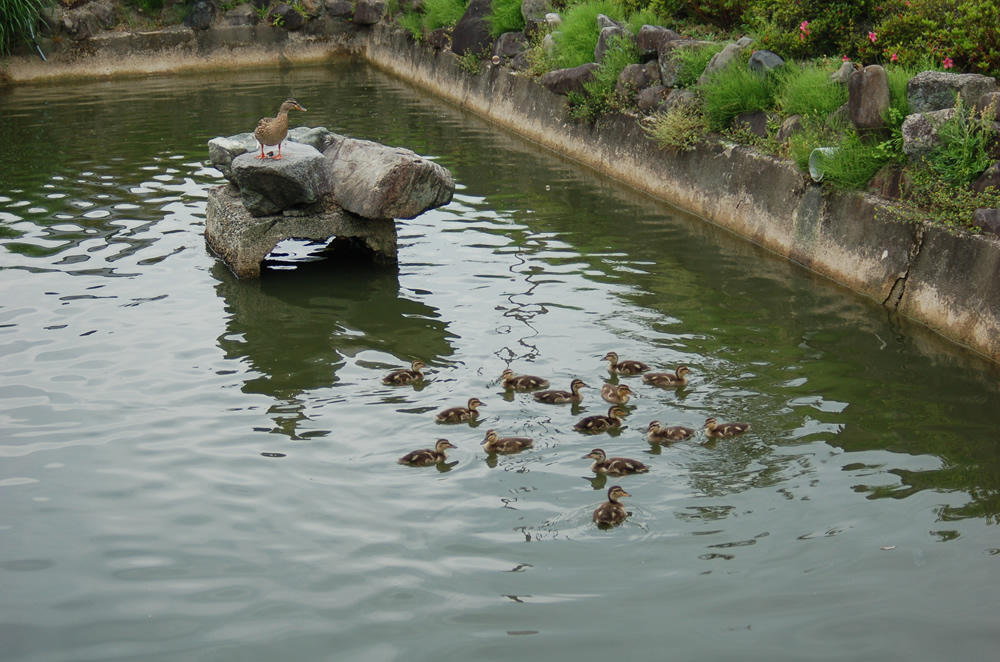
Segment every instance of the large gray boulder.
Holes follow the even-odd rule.
[[[231,167],[231,179],[239,189],[244,206],[253,217],[277,214],[294,207],[307,206],[317,202],[332,190],[323,153],[310,146],[289,142],[282,146],[282,159],[265,158],[261,159],[255,154],[245,153],[232,160]]]
[[[333,196],[340,206],[363,217],[375,219],[395,218],[410,219],[428,210],[447,204],[452,198],[455,187],[454,179],[447,169],[406,149],[391,147],[368,141],[342,137],[324,151],[328,179],[331,183]]]
[[[616,86],[616,93],[623,97],[635,100],[639,92],[654,85],[659,85],[659,69],[656,61],[643,64],[632,64],[625,67],[619,76]]]
[[[195,0],[191,7],[190,11],[183,21],[185,25],[197,30],[206,30],[210,28],[217,14],[217,9],[214,3],[209,0]]]
[[[373,25],[379,23],[382,19],[386,12],[386,3],[379,0],[358,0],[355,4],[353,16],[353,22],[358,25]]]
[[[461,56],[471,53],[482,54],[490,51],[493,43],[493,38],[490,33],[490,27],[486,17],[491,13],[491,0],[471,0],[462,17],[455,26],[452,35],[452,50],[456,55]]]
[[[235,26],[250,26],[257,25],[260,19],[258,14],[252,6],[248,4],[240,4],[223,14],[221,21],[222,25]]]
[[[957,94],[961,95],[967,106],[972,106],[983,95],[997,90],[996,79],[978,74],[962,74],[934,71],[927,71],[916,75],[907,82],[907,95],[911,113],[919,113],[939,110],[954,107]]]
[[[522,15],[527,22],[533,19],[539,19],[544,18],[546,14],[550,11],[551,5],[549,0],[522,0],[521,5],[521,9]]]
[[[765,74],[783,66],[785,62],[782,58],[775,53],[767,50],[757,50],[751,56],[748,62],[748,66],[750,70],[760,74]]]
[[[680,34],[670,29],[661,26],[643,25],[636,36],[636,42],[641,59],[645,61],[659,57],[661,44],[666,41],[670,41],[680,39],[685,39]]]
[[[940,126],[957,114],[956,108],[947,108],[942,110],[912,114],[906,117],[902,126],[903,150],[911,162],[916,162],[928,154],[942,143],[937,133]]]
[[[883,128],[885,124],[883,117],[890,105],[890,94],[887,74],[884,68],[878,65],[870,65],[862,69],[853,71],[848,81],[848,110],[850,120],[858,131],[862,133]]]
[[[704,84],[712,74],[723,69],[736,59],[753,44],[753,39],[749,37],[742,37],[734,43],[729,44],[721,51],[712,57],[698,81],[699,85]]]
[[[494,44],[491,54],[507,60],[511,59],[529,48],[528,38],[521,32],[508,32],[500,36]]]
[[[584,84],[593,79],[594,73],[599,66],[595,63],[587,63],[577,67],[565,69],[561,69],[548,72],[539,78],[540,83],[555,94],[566,95],[572,92],[585,93]]]
[[[648,113],[660,107],[667,99],[671,92],[671,89],[661,85],[656,85],[643,89],[637,94],[636,103],[637,107],[640,111]]]
[[[295,31],[301,29],[305,24],[306,20],[295,8],[285,3],[281,3],[271,8],[268,14],[268,20],[273,25],[277,25],[289,31]]]
[[[60,21],[62,30],[72,41],[83,41],[95,35],[100,29],[100,22],[97,16],[87,8],[81,8],[63,13]]]
[[[621,27],[615,24],[604,27],[600,31],[594,53],[594,62],[601,64],[605,54],[612,45],[625,37],[626,31]]]
[[[208,143],[210,159],[214,167],[221,171],[225,178],[232,181],[231,166],[233,159],[247,152],[259,153],[259,145],[251,132],[225,137],[218,137],[211,139]],[[331,132],[325,127],[314,127],[299,126],[289,129],[285,144],[293,142],[311,146],[318,151],[322,152],[341,136]]]

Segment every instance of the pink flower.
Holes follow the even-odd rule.
[[[898,61],[898,57],[896,53],[892,53],[891,57],[891,61],[894,62]]]
[[[874,32],[869,31],[871,32],[868,33],[868,37],[873,44],[876,42],[877,38],[877,34]]]
[[[943,61],[943,66],[946,70],[953,67],[953,60],[949,57],[945,57]]]
[[[846,62],[850,61],[850,59],[846,54],[842,56],[842,61]]]

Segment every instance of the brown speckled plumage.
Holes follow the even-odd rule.
[[[549,387],[550,381],[540,377],[530,375],[517,375],[510,369],[505,369],[501,378],[502,385],[507,389],[524,390],[530,390]]]
[[[501,438],[496,431],[491,429],[487,431],[485,439],[481,443],[487,453],[510,454],[519,452],[533,445],[533,439],[522,437],[507,437]]]
[[[703,427],[708,437],[717,438],[735,437],[744,433],[750,429],[750,423],[718,423],[715,418],[708,418]]]
[[[593,517],[594,521],[600,526],[611,526],[619,524],[627,518],[628,513],[624,505],[619,502],[619,498],[632,496],[619,486],[615,485],[608,490],[608,501],[601,504],[594,510]]]
[[[478,407],[485,406],[478,398],[474,397],[469,399],[466,407],[454,407],[443,410],[436,415],[437,422],[449,423],[469,421],[475,418],[478,414]]]
[[[624,375],[637,375],[650,370],[649,366],[641,361],[633,360],[624,360],[620,361],[616,352],[609,352],[601,359],[609,362],[608,371]]]
[[[287,99],[280,107],[277,116],[273,118],[264,118],[260,120],[254,132],[254,136],[261,146],[261,153],[255,158],[267,158],[264,153],[264,147],[278,145],[278,155],[273,159],[281,159],[281,145],[287,136],[288,130],[288,112],[292,110],[307,111],[293,99]]]
[[[688,367],[681,365],[673,373],[667,372],[654,372],[643,374],[643,381],[653,386],[668,387],[678,387],[687,385],[688,381],[687,376],[691,371]]]
[[[608,458],[604,450],[596,448],[582,458],[595,460],[591,466],[591,468],[595,473],[613,475],[625,475],[641,473],[645,473],[649,471],[649,467],[640,461],[622,457],[614,457]]]
[[[447,449],[452,449],[457,448],[446,439],[438,439],[434,449],[424,449],[416,450],[406,454],[398,460],[398,463],[413,466],[431,466],[443,461],[447,458]]]
[[[556,404],[574,402],[581,402],[582,396],[579,389],[589,386],[579,379],[575,379],[571,382],[569,391],[555,390],[536,392],[533,397],[540,402],[552,404]]]
[[[403,369],[391,372],[382,378],[382,382],[387,385],[404,385],[414,383],[423,379],[422,369],[427,366],[420,360],[414,360],[409,369]]]
[[[661,422],[653,420],[649,425],[646,432],[647,440],[651,443],[665,443],[681,441],[692,438],[698,432],[694,429],[682,426],[662,426]]]
[[[622,425],[622,417],[626,414],[619,406],[612,406],[609,410],[607,415],[599,415],[589,416],[581,420],[573,426],[575,430],[586,432],[597,432],[619,427]]]

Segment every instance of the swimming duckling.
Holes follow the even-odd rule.
[[[478,406],[487,406],[474,396],[468,400],[467,407],[454,407],[443,410],[436,415],[436,420],[443,423],[464,422],[472,419],[478,416]]]
[[[622,423],[622,418],[626,412],[617,406],[612,406],[609,410],[607,415],[596,415],[586,417],[574,425],[574,429],[585,432],[597,432],[620,427]]]
[[[485,439],[481,443],[487,453],[491,453],[508,454],[517,453],[533,445],[533,439],[521,437],[510,437],[500,438],[495,430],[492,429],[487,431]]]
[[[437,464],[444,461],[447,457],[447,449],[457,448],[446,439],[438,439],[434,449],[422,449],[413,451],[408,453],[398,460],[398,464],[404,464],[414,466],[429,466]]]
[[[591,467],[595,473],[613,475],[624,475],[640,473],[645,473],[649,471],[649,467],[641,462],[627,458],[621,457],[616,457],[608,458],[602,449],[597,448],[581,458],[595,460]]]
[[[650,370],[649,366],[641,361],[633,360],[629,360],[619,361],[618,355],[614,352],[609,352],[601,359],[609,361],[608,370],[613,373],[616,372],[623,375],[636,375]]]
[[[422,369],[427,366],[420,360],[414,360],[411,364],[410,369],[401,369],[390,373],[382,379],[383,384],[390,385],[404,385],[414,383],[423,379]]]
[[[513,371],[509,368],[503,371],[501,382],[505,389],[526,390],[530,390],[549,387],[550,382],[543,378],[531,375],[515,375]]]
[[[618,485],[614,485],[608,491],[608,501],[601,504],[594,510],[593,517],[594,521],[600,526],[611,526],[619,524],[625,520],[628,515],[628,513],[623,504],[618,501],[623,497],[630,497],[631,495]]]
[[[674,373],[666,372],[647,373],[643,375],[643,381],[653,386],[666,387],[685,386],[688,382],[687,375],[692,372],[688,367],[682,365],[677,368]]]
[[[614,404],[626,404],[634,392],[630,388],[628,385],[622,384],[616,385],[605,383],[602,387],[601,394],[603,399],[608,402]]]
[[[706,435],[711,438],[721,438],[734,437],[744,433],[750,429],[750,423],[725,423],[719,424],[716,419],[713,417],[707,419],[703,427],[706,431]]]
[[[696,430],[687,427],[679,426],[663,427],[660,422],[655,420],[650,423],[646,432],[647,440],[651,443],[676,442],[688,439],[692,437],[696,434]]]
[[[579,403],[582,399],[580,392],[581,387],[590,387],[579,379],[574,379],[570,385],[570,391],[555,390],[536,392],[533,397],[540,402],[554,404],[568,403],[572,402]]]

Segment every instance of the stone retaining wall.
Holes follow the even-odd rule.
[[[982,236],[953,236],[943,229],[895,223],[878,217],[878,207],[889,203],[868,195],[839,192],[813,183],[793,166],[738,146],[712,146],[681,154],[659,151],[632,117],[616,117],[598,129],[566,119],[565,97],[554,95],[530,79],[487,65],[483,73],[473,77],[459,68],[455,55],[415,43],[407,33],[380,25],[368,28],[330,19],[307,33],[289,33],[271,28],[217,28],[205,32],[113,33],[96,38],[75,53],[63,53],[48,65],[23,57],[11,59],[8,76],[16,82],[61,76],[109,75],[315,60],[348,53],[366,58],[370,63],[523,136],[721,226],[879,302],[998,362],[1000,355],[1000,241]]]

